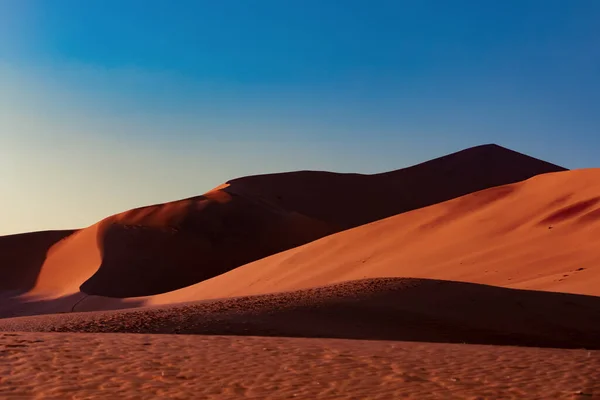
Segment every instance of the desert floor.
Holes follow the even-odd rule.
[[[392,399],[396,398],[485,399],[575,399],[600,398],[600,351],[548,349],[454,344],[438,344],[410,342],[223,336],[63,333],[0,333],[0,399],[87,399],[91,398],[156,399],[238,399]]]

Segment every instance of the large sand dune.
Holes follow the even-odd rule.
[[[147,304],[166,304],[204,299],[257,294],[300,289],[357,279],[383,277],[408,277],[453,280],[516,288],[556,291],[600,296],[600,169],[588,169],[540,175],[523,182],[489,189],[335,234],[300,247],[246,265],[223,275],[180,290],[144,299]],[[84,310],[89,300],[90,309],[103,308],[101,302],[95,305],[92,299],[88,299],[77,309]]]
[[[564,168],[530,157],[496,145],[483,145],[451,154],[410,167],[385,173],[371,175],[351,174],[339,174],[308,171],[252,176],[229,181],[229,191],[242,193],[319,220],[331,223],[342,228],[351,228],[394,215],[438,203],[470,193],[496,186],[518,182],[539,174],[562,171]]]
[[[85,296],[135,297],[159,294],[201,282],[251,262],[298,246],[333,233],[483,189],[522,180],[543,173],[563,170],[563,168],[493,145],[487,145],[469,149],[401,170],[376,175],[340,174],[309,171],[257,176],[233,180],[201,196],[175,202],[141,208],[110,217],[90,227],[76,232],[48,248],[30,248],[37,263],[36,268],[25,268],[28,259],[9,254],[1,267],[3,271],[28,271],[28,278],[23,280],[17,289],[27,293],[5,304],[0,311],[3,315],[14,315],[14,303],[19,305],[20,314],[35,313],[41,302],[45,302],[45,313],[53,308],[46,303],[55,300],[55,311],[68,311]],[[17,247],[27,248],[29,236],[23,236]],[[328,283],[328,279],[319,278],[309,284]],[[28,311],[22,308],[23,304],[32,304]],[[334,282],[343,279],[342,273]]]

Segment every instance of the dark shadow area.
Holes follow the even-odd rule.
[[[50,314],[62,314],[75,312],[84,302],[92,302],[97,299],[84,293],[80,292],[50,300],[24,299],[7,292],[0,292],[0,320],[6,318],[28,318],[35,316]],[[128,300],[126,304],[119,299],[112,299],[100,298],[99,301],[108,308],[116,310],[128,307],[133,308],[142,306],[143,301],[133,300]]]
[[[565,171],[565,168],[492,144],[467,149],[409,167],[389,172],[371,175],[334,173],[313,171],[303,171],[253,176],[236,179],[230,182],[232,191],[239,187],[245,192],[260,196],[286,209],[348,229],[398,214],[425,207],[493,187],[519,182],[540,174]],[[478,207],[495,200],[491,197],[511,194],[509,188],[481,196],[471,201],[483,203],[474,205]]]
[[[0,331],[119,332],[141,333],[308,337],[508,345],[544,347],[600,349],[600,297],[511,289],[476,284],[447,281],[416,279],[383,278],[348,282],[319,288],[275,294],[181,304],[173,306],[31,317],[0,321]]]
[[[368,175],[305,171],[247,177],[234,180],[223,190],[181,201],[140,208],[121,214],[111,222],[109,217],[97,238],[104,255],[98,272],[79,287],[87,294],[120,298],[153,295],[189,286],[227,272],[240,266],[307,243],[336,232],[496,186],[520,181],[542,173],[564,171],[561,167],[494,145],[484,145],[461,151],[411,167],[382,174]],[[485,206],[512,194],[514,188],[496,188],[457,204],[466,211]]]
[[[580,216],[594,206],[600,201],[600,197],[595,197],[590,199],[583,201],[578,202],[562,208],[554,212],[541,221],[538,225],[545,225],[557,223]]]
[[[0,236],[0,291],[11,291],[24,292],[31,289],[34,286],[49,249],[58,242],[75,232],[75,230],[63,230],[61,231],[45,231],[6,236]]]
[[[147,208],[140,221],[137,217],[141,210],[136,210],[122,221],[114,222],[107,220],[99,231],[98,243],[102,251],[102,262],[97,272],[80,286],[80,290],[91,295],[122,298],[152,295],[167,292],[191,285],[221,274],[245,264],[300,245],[334,232],[334,228],[318,221],[270,208],[234,194],[227,202],[220,202],[201,196],[188,200],[186,207],[174,210],[163,210],[160,205]],[[151,226],[147,221],[158,220],[154,215],[159,215],[165,219]],[[165,215],[170,215],[174,222],[170,224]],[[139,223],[133,226],[129,221]]]
[[[8,318],[46,314],[50,314],[71,312],[75,304],[86,296],[84,293],[78,293],[51,300],[37,300],[33,299],[27,300],[17,297],[8,295],[7,293],[0,293],[0,318]]]

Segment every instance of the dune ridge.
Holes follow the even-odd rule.
[[[489,144],[466,149],[405,168],[393,171],[370,175],[350,173],[346,174],[312,171],[303,171],[252,176],[230,180],[224,190],[233,193],[242,193],[322,221],[332,223],[344,229],[351,228],[391,216],[431,205],[492,187],[519,182],[540,174],[563,171],[567,169],[514,151],[494,144]]]
[[[515,182],[540,174],[565,169],[495,145],[484,145],[462,151],[407,168],[382,174],[366,175],[305,171],[247,177],[233,180],[200,196],[188,199],[131,210],[108,218],[90,227],[74,233],[45,251],[43,264],[32,288],[23,286],[18,289],[27,293],[15,301],[35,305],[40,301],[62,300],[56,311],[66,311],[66,298],[80,299],[89,295],[120,298],[134,298],[157,295],[202,282],[259,259],[288,250],[343,230],[500,184]],[[3,268],[16,270],[21,268],[18,259],[6,264]]]
[[[179,290],[141,299],[146,304],[168,304],[214,298],[241,296],[302,289],[356,279],[388,277],[405,277],[462,281],[506,287],[563,292],[599,296],[600,292],[600,217],[600,169],[586,169],[540,175],[518,183],[492,188],[341,232],[243,266],[219,276]],[[97,307],[90,302],[91,309]]]

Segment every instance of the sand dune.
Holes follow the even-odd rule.
[[[496,145],[483,145],[451,154],[403,169],[374,175],[340,174],[307,171],[253,176],[232,180],[225,190],[244,194],[321,221],[328,222],[345,229],[361,225],[394,215],[438,203],[470,193],[496,186],[518,182],[539,174],[564,171],[564,168],[530,157]]]
[[[238,178],[195,198],[127,211],[79,231],[47,232],[0,238],[0,317],[53,314],[0,319],[0,336],[0,398],[64,398],[75,393],[85,398],[189,398],[190,393],[203,398],[315,399],[464,398],[593,398],[600,390],[600,288],[600,170],[570,171],[493,145],[476,147],[403,170],[374,175],[340,174],[308,171]]]
[[[560,167],[493,145],[487,145],[469,149],[401,170],[376,175],[341,174],[309,171],[257,176],[233,180],[201,196],[175,202],[140,208],[110,217],[90,227],[77,232],[48,249],[35,250],[36,260],[44,259],[31,289],[32,274],[20,289],[30,291],[15,301],[38,307],[38,302],[58,299],[56,311],[69,311],[65,298],[82,299],[78,294],[117,297],[135,297],[159,294],[201,282],[251,262],[298,246],[335,232],[497,185],[519,181],[541,173],[564,170]],[[19,257],[8,256],[10,260],[1,267],[6,271],[23,269]],[[27,238],[23,237],[22,247],[27,247]]]
[[[25,292],[29,290],[34,286],[46,257],[48,250],[62,240],[71,235],[74,231],[67,230],[63,231],[47,231],[5,236],[0,236],[0,290],[7,292],[11,291],[20,292]]]
[[[408,277],[438,279],[479,283],[499,286],[595,295],[600,294],[600,169],[587,169],[540,175],[523,182],[489,189],[335,234],[300,247],[243,266],[228,273],[180,290],[144,299],[145,304],[167,304],[205,299],[257,294],[300,289],[357,279],[384,277]],[[91,309],[103,306],[88,299]]]
[[[273,209],[239,196],[232,196],[224,192],[217,192],[192,199],[128,212],[105,220],[103,232],[99,232],[98,240],[102,250],[102,261],[94,264],[94,271],[80,282],[82,292],[117,297],[126,297],[164,292],[204,280],[249,262],[302,244],[336,231],[326,224],[293,212]]]
[[[98,244],[98,234],[104,224],[100,223],[76,232],[50,248],[33,288],[28,293],[28,297],[45,298],[50,298],[67,295],[78,292],[80,284],[95,273],[102,259],[102,251]]]
[[[28,280],[6,287],[13,290],[27,291],[24,301],[57,298],[74,294],[82,290],[86,293],[113,296],[131,296],[159,293],[203,280],[267,254],[272,254],[304,243],[316,237],[320,237],[335,231],[326,224],[293,212],[274,209],[244,198],[217,191],[191,199],[134,210],[110,217],[88,228],[80,230],[58,243],[38,249],[31,246],[37,265],[29,270]],[[13,282],[21,269],[27,268],[28,259],[8,248],[10,238],[3,238],[8,244],[4,253],[7,260],[1,266],[7,275],[15,271]],[[29,237],[14,238],[23,249],[29,246]]]
[[[115,311],[75,313],[4,319],[0,320],[0,331],[27,331],[165,333],[305,337],[394,340],[412,341],[600,349],[600,297],[501,288],[492,286],[444,281],[409,279],[376,279],[348,282],[331,286],[300,291],[184,304],[174,306]]]
[[[276,212],[240,197],[233,197],[225,193],[209,194],[192,199],[134,210],[109,218],[94,226],[82,231],[81,235],[88,234],[90,239],[86,244],[70,242],[74,245],[66,251],[73,253],[98,253],[100,258],[82,262],[70,262],[70,269],[80,271],[86,270],[86,276],[79,279],[77,287],[86,293],[120,297],[159,293],[209,278],[227,270],[259,258],[264,254],[271,254],[305,243],[315,235],[320,237],[333,231],[324,224],[294,213]],[[232,252],[233,247],[240,251]]]
[[[568,350],[445,344],[309,339],[165,335],[34,333],[13,334],[0,334],[0,397],[7,400],[24,398],[63,399],[71,398],[102,399],[112,398],[127,399],[303,399],[381,399],[591,399],[600,393],[600,351]]]

